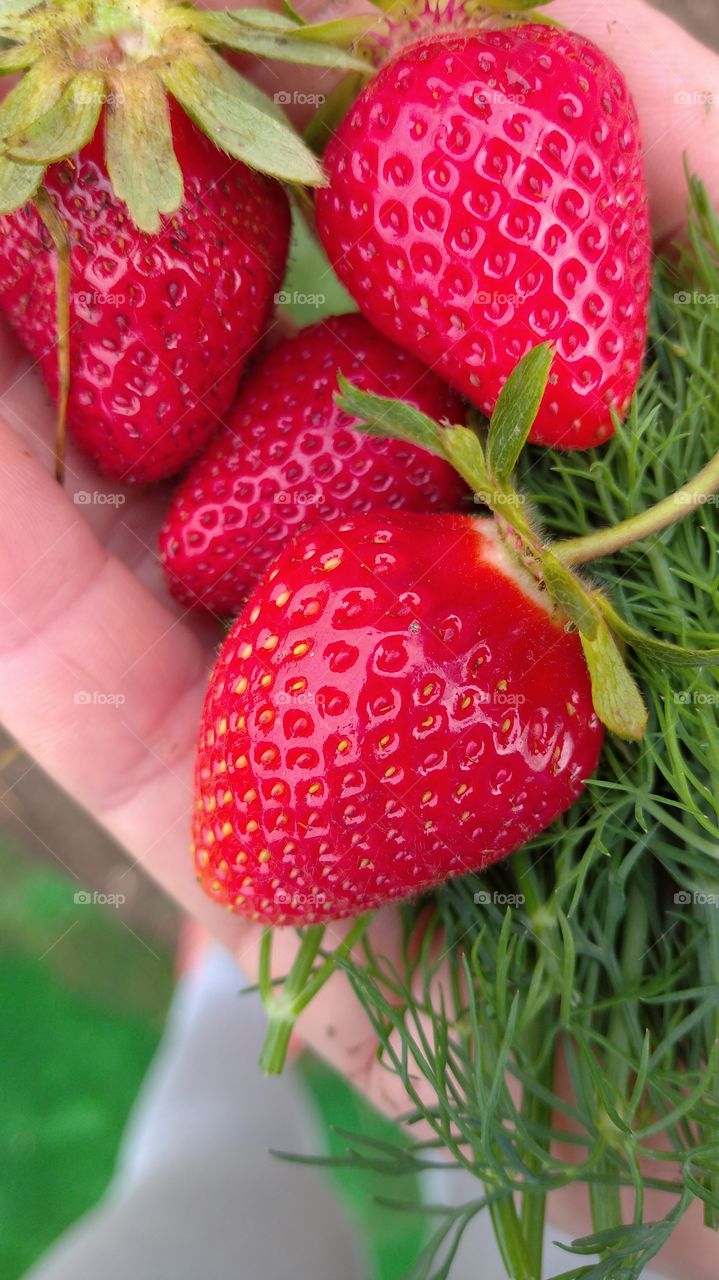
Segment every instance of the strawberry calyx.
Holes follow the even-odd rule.
[[[350,21],[307,25],[293,17],[252,10],[202,11],[188,0],[181,4],[160,0],[7,0],[0,12],[0,38],[9,44],[0,54],[0,73],[22,72],[21,79],[0,105],[0,213],[9,213],[29,202],[39,189],[47,166],[68,158],[89,142],[103,118],[107,167],[115,195],[124,201],[138,229],[152,234],[159,230],[161,215],[171,215],[181,207],[184,191],[183,177],[174,152],[168,94],[222,151],[258,170],[283,181],[316,187],[324,182],[321,165],[284,116],[281,107],[234,70],[217,49],[359,73],[367,68],[366,60],[350,49],[360,28]]]
[[[550,4],[552,0],[369,0],[381,14],[363,39],[363,45],[377,65],[403,46],[427,38],[471,28],[475,30],[489,26],[494,28],[526,22],[547,22],[547,17],[539,11]]]
[[[628,669],[623,652],[625,643],[669,667],[719,666],[719,649],[699,650],[668,643],[641,631],[623,619],[603,591],[584,582],[572,567],[596,559],[659,532],[702,505],[719,489],[719,454],[692,481],[650,509],[615,526],[583,537],[552,543],[545,538],[532,508],[514,484],[514,473],[551,375],[553,353],[550,343],[535,347],[519,362],[502,389],[484,439],[479,422],[466,427],[449,424],[438,425],[416,409],[401,402],[357,390],[339,374],[337,404],[357,420],[355,428],[372,435],[403,439],[451,462],[481,502],[493,512],[499,533],[519,569],[541,585],[579,634],[591,678],[594,707],[599,718],[610,731],[625,740],[641,740],[649,717],[639,687]]]

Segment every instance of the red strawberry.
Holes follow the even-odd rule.
[[[650,261],[647,202],[636,113],[622,75],[590,41],[557,27],[528,24],[510,28],[440,35],[408,46],[385,65],[356,101],[328,147],[324,162],[331,186],[317,193],[317,227],[335,269],[366,315],[383,332],[420,357],[488,414],[517,360],[538,342],[550,339],[557,345],[554,376],[529,439],[564,448],[587,447],[604,441],[612,432],[610,406],[622,415],[636,386],[645,343]]]
[[[279,345],[256,365],[225,428],[193,466],[177,492],[160,537],[160,550],[173,594],[186,605],[201,603],[219,613],[237,612],[251,588],[290,539],[311,524],[381,508],[405,508],[411,510],[452,510],[468,491],[453,469],[444,461],[402,442],[369,438],[350,429],[351,419],[335,406],[338,371],[362,389],[408,401],[435,420],[465,421],[460,398],[416,360],[380,335],[358,314],[326,319]]]
[[[212,675],[203,716],[196,774],[195,859],[200,882],[213,899],[245,915],[273,924],[319,921],[359,913],[380,903],[418,893],[456,874],[488,867],[545,828],[577,799],[597,763],[604,733],[592,706],[589,677],[579,638],[504,548],[493,521],[458,515],[423,516],[402,512],[313,527],[294,541],[259,584],[227,639]]]
[[[290,224],[288,203],[280,185],[261,174],[300,184],[322,182],[321,167],[274,102],[235,72],[215,47],[321,66],[365,69],[366,63],[329,45],[326,25],[319,40],[298,19],[257,12],[205,12],[187,0],[177,6],[162,0],[18,0],[0,7],[0,70],[24,73],[0,105],[0,215],[0,304],[41,369],[51,392],[59,397],[58,464],[62,459],[65,405],[71,431],[104,473],[116,479],[149,481],[174,473],[203,445],[234,399],[244,361],[261,336],[286,262]]]
[[[285,269],[290,230],[289,206],[281,185],[226,157],[178,111],[173,113],[174,146],[185,177],[185,196],[181,210],[166,221],[157,237],[137,231],[123,202],[115,198],[104,166],[101,130],[78,156],[49,170],[44,181],[70,235],[72,246],[71,345],[72,372],[68,413],[73,436],[104,474],[119,480],[152,481],[175,473],[204,446],[235,398],[244,363],[263,332]],[[34,206],[0,219],[0,305],[38,365],[54,398],[58,389],[57,350],[47,339],[55,327],[55,250]]]

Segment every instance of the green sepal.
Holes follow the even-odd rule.
[[[31,43],[16,44],[0,52],[0,74],[5,74],[25,70],[34,64],[40,55],[40,47]]]
[[[7,34],[11,39],[15,37],[17,20],[23,17],[27,13],[38,5],[38,0],[2,0],[0,11],[0,34]]]
[[[441,457],[445,456],[440,439],[443,429],[429,417],[406,403],[359,390],[346,380],[342,374],[338,374],[339,395],[334,396],[336,405],[346,413],[360,420],[356,428],[366,434],[387,438],[402,439]]]
[[[588,591],[573,573],[552,555],[551,551],[545,551],[541,556],[541,571],[547,590],[580,632],[590,640],[595,638],[598,630],[599,620],[592,593]]]
[[[224,12],[203,12],[192,15],[192,27],[209,41],[257,57],[342,70],[364,70],[369,73],[372,69],[361,57],[330,45],[331,40],[344,41],[353,39],[351,20],[322,24],[316,28],[308,26],[299,29],[289,22],[286,29],[263,27],[245,20],[239,12],[237,16]]]
[[[548,383],[554,352],[551,343],[544,343],[531,349],[515,367],[502,388],[490,421],[488,444],[488,462],[490,473],[497,483],[502,484],[510,479],[534,422]]]
[[[216,146],[255,169],[282,180],[316,186],[325,184],[324,174],[316,158],[289,124],[281,123],[274,112],[260,110],[245,98],[228,93],[207,70],[211,67],[210,60],[202,67],[185,57],[162,69],[160,74],[165,86],[181,105],[192,120],[209,136]],[[244,82],[237,76],[241,88]]]
[[[622,617],[607,598],[597,593],[598,604],[610,628],[630,645],[636,651],[642,653],[653,659],[658,663],[671,669],[680,669],[719,666],[719,649],[695,649],[660,640],[635,627]]]
[[[97,126],[105,95],[105,77],[101,73],[85,70],[78,73],[70,82],[54,106],[27,128],[8,137],[5,151],[14,159],[27,163],[47,165],[59,161],[80,150],[91,140]]]
[[[593,705],[599,719],[613,734],[630,741],[639,741],[644,736],[648,721],[648,713],[638,686],[629,671],[615,639],[605,619],[599,616],[595,635],[591,637],[579,632],[581,642],[591,679]]]
[[[0,155],[0,214],[8,214],[23,206],[32,199],[41,183],[44,172],[44,166],[17,163]]]
[[[168,100],[159,78],[141,72],[123,74],[115,103],[105,114],[105,154],[107,170],[116,196],[125,202],[133,220],[140,230],[154,234],[161,228],[160,214],[170,214],[181,208],[184,192],[183,174],[174,152]]]
[[[443,428],[440,437],[443,454],[472,490],[476,494],[484,501],[490,503],[492,485],[485,459],[484,449],[479,438],[471,428],[459,425]]]
[[[70,78],[70,74],[45,64],[30,68],[6,96],[0,105],[0,136],[3,140],[23,129],[27,128],[43,117],[59,100]]]

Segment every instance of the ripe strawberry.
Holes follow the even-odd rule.
[[[234,71],[214,46],[285,60],[356,69],[366,64],[328,45],[326,26],[319,41],[297,19],[251,11],[204,12],[188,0],[179,5],[162,0],[17,0],[0,7],[0,72],[21,71],[22,77],[0,105],[0,215],[0,304],[41,369],[51,392],[59,398],[57,462],[61,463],[66,409],[71,430],[102,471],[116,479],[150,481],[177,471],[204,443],[234,399],[244,361],[261,336],[286,262],[290,223],[287,200],[276,179],[312,185],[323,180],[317,161],[272,101]]]
[[[236,613],[254,584],[291,538],[312,524],[382,508],[441,511],[455,509],[468,490],[447,462],[399,441],[369,438],[350,429],[351,419],[335,405],[339,371],[362,389],[406,400],[436,421],[464,422],[461,399],[414,358],[377,333],[361,315],[353,314],[324,320],[279,345],[255,366],[225,429],[217,435],[180,485],[160,536],[160,550],[172,593],[185,605],[201,604],[219,613]]]
[[[226,641],[211,678],[203,716],[196,771],[195,858],[200,882],[213,899],[245,915],[273,924],[311,922],[346,916],[428,889],[447,877],[485,868],[540,832],[575,801],[597,764],[604,733],[592,706],[589,676],[579,640],[531,578],[505,550],[493,520],[459,515],[424,517],[404,511],[314,527],[297,538],[260,582]]]
[[[123,202],[115,198],[104,166],[101,130],[76,158],[51,168],[44,179],[72,243],[71,377],[68,413],[72,434],[101,472],[117,480],[147,482],[174,474],[205,445],[234,400],[245,361],[264,331],[285,268],[290,234],[289,206],[282,186],[223,154],[178,111],[172,114],[175,149],[185,177],[185,202],[154,237],[136,229]],[[41,370],[53,398],[58,394],[58,351],[47,341],[55,326],[55,251],[34,204],[0,220],[0,305]]]
[[[512,367],[534,344],[549,339],[556,343],[555,372],[529,439],[567,449],[598,444],[612,434],[610,406],[622,415],[636,386],[645,343],[650,260],[647,202],[636,113],[622,75],[592,43],[566,30],[528,23],[503,29],[443,34],[410,45],[386,63],[356,101],[327,148],[324,164],[331,184],[317,194],[317,228],[336,271],[369,319],[383,332],[427,362],[488,415]]]

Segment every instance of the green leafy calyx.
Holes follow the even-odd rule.
[[[234,71],[217,48],[273,59],[362,73],[368,64],[348,47],[358,35],[354,25],[343,22],[310,26],[294,18],[252,9],[206,13],[191,3],[161,0],[8,0],[0,8],[0,37],[9,44],[0,55],[0,73],[22,72],[22,78],[0,106],[0,212],[9,213],[26,203],[40,188],[46,167],[69,157],[89,142],[104,117],[107,167],[116,196],[124,200],[135,223],[142,231],[157,233],[161,215],[176,212],[183,200],[183,179],[175,156],[169,118],[169,94],[220,149],[260,171],[287,182],[311,186],[323,183],[321,165],[287,120],[280,106]]]

